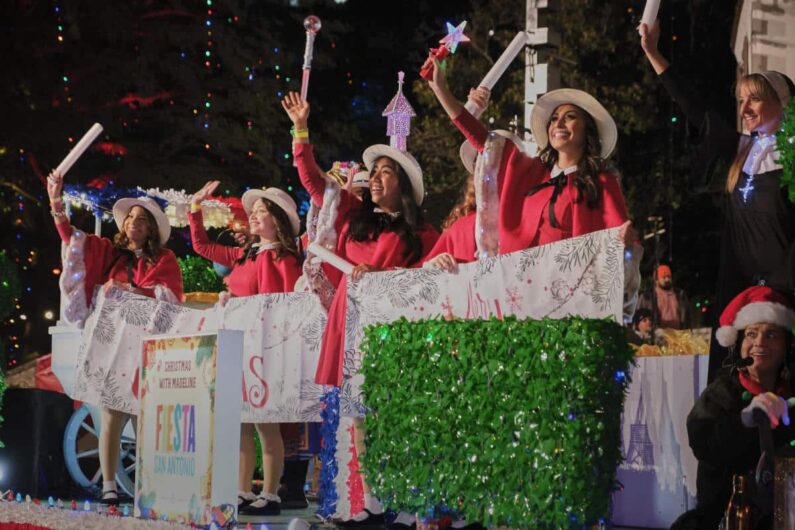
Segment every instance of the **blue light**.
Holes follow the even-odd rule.
[[[251,81],[255,78],[254,77],[253,74],[249,74],[248,76],[248,80]]]
[[[209,27],[213,24],[212,23],[209,19],[207,20],[206,21],[206,26]]]
[[[279,53],[279,48],[277,47],[275,48],[274,49],[274,53]]]
[[[186,53],[184,52],[180,52],[180,56],[183,60],[186,57]]]
[[[209,128],[209,123],[205,122],[203,125],[204,128],[207,129]]]
[[[624,380],[626,377],[625,371],[619,370],[615,372],[614,379],[619,382]]]

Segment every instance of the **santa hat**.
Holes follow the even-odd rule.
[[[752,324],[761,323],[776,324],[790,331],[795,325],[795,310],[787,298],[783,295],[766,286],[753,286],[740,293],[725,308],[719,320],[720,326],[716,333],[717,340],[724,348],[736,344],[738,332]]]

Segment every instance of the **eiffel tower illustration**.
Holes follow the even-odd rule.
[[[635,420],[630,427],[630,441],[625,460],[627,465],[645,467],[654,465],[653,449],[653,445],[648,432],[643,405],[643,391],[641,390]]]

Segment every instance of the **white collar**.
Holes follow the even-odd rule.
[[[779,169],[783,167],[779,162],[780,153],[776,148],[776,137],[775,134],[766,136],[756,136],[753,140],[753,144],[743,166],[743,172],[750,176],[765,173]]]
[[[257,254],[261,253],[267,250],[274,250],[280,248],[281,244],[278,242],[264,243],[253,243],[252,246],[258,249]]]
[[[556,178],[563,174],[564,175],[569,175],[577,170],[577,165],[571,166],[562,170],[556,163],[551,170],[550,179]]]
[[[144,252],[143,249],[139,248],[137,249],[132,249],[132,252],[135,254],[136,258],[141,258]]]
[[[401,216],[401,212],[387,212],[382,209],[379,207],[375,207],[373,211],[376,213],[381,213],[385,214],[389,216],[393,219],[396,219]]]

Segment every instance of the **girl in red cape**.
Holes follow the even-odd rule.
[[[277,188],[253,189],[244,193],[241,200],[248,219],[251,239],[245,247],[234,247],[213,243],[209,239],[203,225],[201,202],[209,198],[220,182],[211,180],[192,196],[189,222],[194,250],[203,257],[232,269],[225,281],[229,292],[220,298],[223,305],[229,296],[239,297],[259,294],[291,292],[302,271],[295,242],[301,225],[294,200],[285,192]],[[284,445],[279,423],[241,423],[241,432],[238,508],[240,514],[261,516],[281,514],[281,500],[277,494],[284,460]],[[255,461],[254,427],[262,440],[263,488],[259,496],[255,496],[251,490]]]
[[[430,249],[438,237],[438,232],[429,224],[423,221],[419,208],[424,196],[422,170],[413,156],[408,153],[386,145],[377,144],[369,147],[362,155],[369,172],[369,192],[361,201],[345,190],[341,190],[335,225],[337,240],[334,252],[355,265],[350,280],[357,281],[365,273],[410,266],[419,261]],[[341,386],[343,376],[342,372],[346,317],[346,280],[339,272],[325,269],[329,278],[338,287],[329,309],[328,323],[324,334],[316,379],[317,383]],[[322,207],[326,183],[318,169],[308,135],[309,104],[293,91],[282,100],[282,106],[294,125],[293,153],[301,181],[315,203]],[[364,482],[365,510],[343,525],[360,525],[383,524],[383,510]],[[362,425],[359,421],[356,430],[356,449],[361,453],[364,449]]]
[[[83,233],[70,225],[62,200],[63,178],[58,172],[52,172],[47,178],[47,190],[56,227],[63,242],[67,245],[66,260],[60,283],[65,302],[64,315],[67,321],[82,323],[88,315],[95,288],[104,284],[105,288],[115,287],[146,296],[177,303],[182,301],[182,275],[174,253],[165,247],[170,235],[170,226],[164,213],[157,203],[148,197],[119,199],[113,206],[113,214],[120,232],[112,239]],[[121,412],[102,407],[101,429],[99,435],[99,454],[103,485],[100,502],[117,506],[119,498],[115,479],[122,429],[128,416]]]
[[[503,254],[558,241],[599,230],[624,225],[628,219],[624,200],[616,175],[608,171],[605,160],[613,151],[617,137],[616,126],[611,116],[598,101],[585,92],[571,89],[556,90],[542,96],[533,108],[531,127],[540,151],[538,157],[527,156],[515,142],[500,140],[501,135],[489,135],[487,129],[468,112],[449,90],[443,70],[436,64],[430,86],[445,111],[479,153],[489,152],[496,175],[496,204],[494,212],[478,212],[479,216],[494,215],[497,240],[486,249],[491,253]],[[475,91],[487,94],[487,89],[480,87]]]

